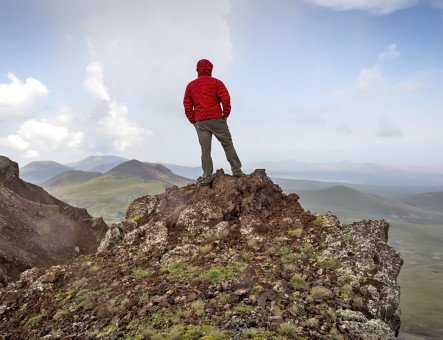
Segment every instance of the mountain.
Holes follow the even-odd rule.
[[[266,175],[262,169],[236,179],[218,170],[211,187],[190,184],[183,188],[173,187],[161,195],[140,197],[128,207],[125,220],[111,227],[95,255],[74,259],[68,264],[44,270],[31,270],[24,273],[19,281],[0,290],[0,338],[65,338],[204,339],[393,339],[400,326],[399,302],[400,290],[396,282],[402,263],[400,255],[387,244],[389,225],[386,221],[363,221],[343,226],[333,214],[314,215],[301,208],[296,194],[285,195]]]
[[[77,170],[69,170],[55,176],[42,184],[42,186],[47,187],[63,186],[67,185],[78,184],[83,183],[87,181],[101,176],[103,174],[99,172],[92,172]]]
[[[332,163],[304,163],[290,160],[278,162],[261,162],[253,165],[253,167],[265,167],[271,177],[311,180],[326,182],[340,182],[344,185],[356,184],[363,185],[396,186],[416,186],[420,187],[427,186],[443,186],[443,173],[419,172],[394,169],[379,166],[374,164],[366,163],[360,164],[347,161]]]
[[[176,174],[181,176],[195,180],[202,175],[202,169],[200,166],[196,167],[192,167],[173,164],[159,163],[160,164],[166,167]]]
[[[73,169],[86,171],[101,172],[103,173],[124,162],[128,160],[128,159],[122,157],[109,155],[104,155],[102,156],[90,156],[84,159],[79,161],[66,164],[68,166]]]
[[[24,166],[20,169],[21,177],[24,180],[36,184],[40,184],[61,173],[73,169],[69,167],[53,161],[34,161]]]
[[[391,169],[389,169],[375,164],[369,163],[355,163],[347,160],[339,162],[321,163],[308,163],[287,159],[289,160],[277,161],[264,161],[257,163],[253,164],[253,168],[259,166],[265,168],[269,170],[290,171],[317,171],[340,172],[359,172],[363,173],[374,172],[385,172]]]
[[[130,160],[119,165],[107,172],[106,174],[115,177],[137,177],[146,180],[153,180],[162,181],[170,185],[175,185],[182,186],[187,184],[191,182],[191,180],[174,174],[171,170],[160,164],[151,163],[138,161],[139,160]]]
[[[75,206],[87,208],[90,213],[94,216],[100,216],[104,218],[107,223],[116,223],[121,221],[124,217],[125,211],[131,202],[138,197],[149,194],[158,194],[164,192],[166,188],[175,185],[182,186],[192,181],[176,175],[168,169],[163,166],[158,164],[144,163],[136,160],[132,160],[121,164],[104,174],[99,176],[94,173],[89,173],[69,172],[65,175],[61,174],[60,177],[56,177],[45,183],[45,189],[49,191],[54,196]],[[91,177],[91,179],[84,181],[87,177]]]
[[[20,273],[29,268],[48,266],[62,263],[79,255],[94,253],[108,226],[101,219],[95,219],[90,216],[85,209],[75,208],[57,199],[50,195],[40,187],[26,182],[19,178],[19,169],[17,164],[6,157],[0,156],[0,286],[6,282],[18,279]]]
[[[316,190],[298,191],[302,203],[305,207],[314,211],[334,211],[341,217],[350,219],[359,218],[373,218],[377,217],[391,219],[400,219],[411,222],[422,222],[424,219],[428,223],[438,223],[443,221],[443,211],[433,211],[413,206],[399,201],[367,193],[362,192],[343,186],[336,186],[328,188]]]
[[[421,193],[409,196],[402,199],[403,202],[412,205],[416,207],[433,210],[443,212],[443,191],[439,191],[437,192],[431,192]]]

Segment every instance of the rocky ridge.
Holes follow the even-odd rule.
[[[162,195],[140,197],[132,203],[123,222],[111,226],[95,255],[83,256],[63,265],[46,269],[31,269],[22,274],[20,280],[0,291],[0,338],[55,338],[223,339],[392,339],[400,327],[399,304],[400,288],[396,282],[402,263],[400,255],[387,244],[389,224],[385,221],[363,221],[344,226],[333,214],[318,215],[302,210],[296,194],[285,195],[266,175],[263,170],[256,170],[253,174],[235,178],[218,171],[211,188],[191,184],[183,188],[171,187]]]
[[[40,187],[26,182],[20,179],[18,164],[5,157],[0,156],[0,287],[8,282],[18,279],[21,272],[32,267],[41,267],[59,264],[82,254],[94,253],[108,228],[102,219],[95,219],[90,216],[85,209],[75,208],[53,197]]]

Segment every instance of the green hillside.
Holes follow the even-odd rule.
[[[110,175],[103,175],[79,184],[70,184],[50,187],[45,185],[45,189],[54,196],[74,206],[86,208],[90,214],[96,217],[102,216],[107,223],[115,223],[122,220],[129,205],[134,199],[145,195],[162,193],[165,189],[165,183],[161,181],[146,180],[136,177],[125,177],[121,176],[117,178]]]
[[[402,201],[408,204],[418,207],[422,208],[435,210],[439,211],[443,211],[443,191],[436,192],[430,192],[422,193],[403,198]]]
[[[350,219],[351,220],[368,218],[377,219],[384,218],[392,220],[397,219],[420,224],[425,223],[438,223],[443,222],[443,213],[439,210],[434,210],[426,209],[410,205],[396,200],[362,192],[343,186],[336,186],[330,188],[315,190],[298,191],[303,206],[307,209],[321,212],[324,211],[332,211],[342,218]]]
[[[74,184],[78,184],[83,183],[87,181],[101,176],[102,174],[98,172],[92,172],[77,170],[70,170],[57,175],[50,179],[43,184],[43,186],[48,187],[62,186]]]

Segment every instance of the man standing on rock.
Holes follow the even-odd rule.
[[[203,59],[198,61],[196,69],[198,77],[187,85],[183,102],[186,116],[190,122],[196,129],[202,152],[201,161],[202,159],[203,177],[202,183],[207,186],[212,182],[213,164],[211,156],[211,148],[212,134],[216,137],[222,145],[227,159],[230,163],[233,176],[239,177],[243,174],[240,160],[233,145],[232,138],[227,123],[227,119],[231,112],[230,96],[228,91],[223,82],[211,76],[213,67],[212,63],[209,60]]]

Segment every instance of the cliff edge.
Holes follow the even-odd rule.
[[[0,335],[12,338],[72,338],[207,339],[393,339],[400,327],[399,306],[400,289],[396,281],[402,264],[401,256],[387,244],[389,224],[385,221],[363,221],[344,226],[333,214],[318,215],[302,210],[296,194],[285,195],[267,176],[264,170],[257,170],[250,175],[235,178],[218,171],[211,188],[191,184],[182,188],[172,187],[162,195],[140,197],[128,209],[125,221],[111,226],[95,255],[80,257],[66,264],[48,269],[31,269],[22,274],[20,280],[0,290]]]
[[[18,164],[5,157],[0,156],[0,287],[8,282],[18,279],[21,272],[32,267],[43,267],[58,264],[82,254],[94,253],[107,230],[107,226],[102,219],[95,219],[90,216],[85,209],[75,208],[53,197],[40,187],[26,182],[20,179]]]

